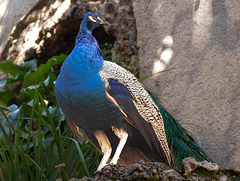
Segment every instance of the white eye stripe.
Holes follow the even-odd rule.
[[[89,16],[89,19],[94,22],[96,22],[96,20],[94,20],[92,16]]]
[[[102,21],[103,20],[99,17],[97,17],[98,19]]]

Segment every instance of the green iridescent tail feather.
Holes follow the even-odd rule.
[[[196,161],[202,161],[206,160],[210,162],[215,162],[211,159],[210,159],[198,145],[185,129],[164,109],[153,95],[150,95],[155,103],[158,107],[162,116],[164,123],[165,130],[168,143],[171,152],[171,156],[173,161],[173,165],[177,166],[181,164],[182,160],[186,157],[192,157],[196,159]]]

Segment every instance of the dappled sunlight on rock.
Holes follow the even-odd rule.
[[[173,44],[173,37],[169,35],[165,37],[162,42],[164,44],[162,45],[168,46],[172,46]]]
[[[173,55],[173,50],[170,48],[165,49],[163,52],[162,52],[160,57],[161,59],[166,65],[169,64],[171,59]]]
[[[7,13],[6,10],[7,12],[7,8],[8,0],[4,0],[6,1],[1,2],[1,7],[0,16],[1,20],[3,17],[4,19]],[[3,25],[1,22],[0,27],[0,34],[2,34],[2,29]]]
[[[160,71],[164,71],[166,69],[167,65],[169,65],[173,56],[173,51],[171,47],[173,44],[173,40],[172,36],[169,35],[167,36],[163,39],[162,43],[164,47],[168,47],[164,49],[162,47],[157,50],[157,54],[160,55],[159,58],[160,59],[155,59],[154,62],[152,72],[153,74],[158,72]]]
[[[62,3],[61,3],[57,1],[52,5],[54,9],[57,9],[57,11],[55,12],[53,17],[51,17],[51,21],[48,21],[48,24],[45,26],[48,28],[50,28],[56,24],[68,9],[70,8],[71,2],[70,0],[66,0]]]

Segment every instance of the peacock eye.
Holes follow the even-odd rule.
[[[91,16],[89,16],[89,18],[92,22],[96,22],[97,16],[95,15]]]

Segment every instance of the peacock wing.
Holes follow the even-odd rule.
[[[128,71],[114,63],[106,61],[104,61],[103,67],[101,72],[99,73],[105,82],[106,92],[107,97],[116,105],[123,114],[125,120],[137,129],[138,129],[148,144],[151,149],[156,149],[159,154],[166,164],[171,165],[171,160],[170,151],[168,145],[163,122],[161,115],[157,106],[150,97],[148,93],[133,75]]]

